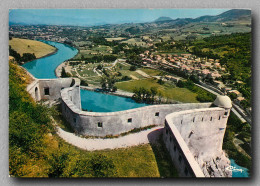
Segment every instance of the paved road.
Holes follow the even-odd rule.
[[[231,104],[236,106],[234,107],[232,107],[231,111],[243,122],[248,122],[251,126],[251,120],[248,118],[244,118],[236,109],[240,108],[239,107],[233,103]],[[213,94],[218,96],[221,95],[212,90],[201,85],[197,84],[194,85],[196,85]]]

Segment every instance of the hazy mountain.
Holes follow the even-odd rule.
[[[237,21],[242,21],[240,20],[250,21],[251,19],[251,10],[241,9],[232,9],[221,14],[214,16],[207,16],[209,15],[199,17],[194,19],[190,18],[174,19],[173,19],[169,17],[160,17],[153,22],[159,23],[161,22],[166,23],[166,22],[170,24],[186,24],[192,22],[218,22]]]
[[[169,17],[163,17],[165,16],[161,17],[160,17],[153,22],[159,22],[168,21],[172,21],[173,19]]]
[[[202,16],[193,20],[196,22],[220,22],[233,21],[246,20],[250,20],[251,18],[251,10],[241,9],[232,9],[216,16]]]

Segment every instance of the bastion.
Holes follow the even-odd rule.
[[[59,78],[55,79],[37,79],[27,87],[27,90],[37,102],[42,99],[56,100],[59,99],[61,103],[62,113],[64,117],[70,124],[78,135],[89,136],[102,137],[110,135],[118,135],[122,133],[128,132],[133,129],[145,127],[151,125],[163,126],[163,140],[174,164],[177,168],[180,176],[189,177],[231,177],[232,173],[226,169],[230,164],[229,160],[222,149],[223,140],[230,111],[232,106],[230,98],[226,96],[218,96],[213,103],[197,103],[175,104],[169,104],[151,105],[123,111],[101,113],[95,112],[89,112],[81,110],[80,85],[80,81],[75,78]]]

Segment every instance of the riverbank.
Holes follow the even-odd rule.
[[[70,59],[74,57],[78,52],[78,50],[68,45],[60,43],[49,41],[45,41],[41,40],[41,42],[43,42],[56,48],[57,48],[56,53],[46,55],[44,58],[37,59],[32,61],[28,63],[23,64],[23,68],[24,67],[35,77],[39,79],[50,79],[57,78],[56,73],[55,71],[58,66],[65,61]]]

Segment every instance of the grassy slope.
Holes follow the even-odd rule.
[[[180,101],[186,103],[198,103],[198,101],[196,99],[197,94],[192,92],[189,90],[185,88],[174,87],[167,83],[166,83],[163,85],[158,84],[157,81],[157,80],[152,79],[148,78],[150,79],[139,80],[124,82],[120,82],[116,83],[117,88],[123,90],[131,92],[133,92],[133,91],[135,87],[137,88],[144,87],[148,89],[152,88],[150,87],[155,87],[162,92],[163,92],[164,97],[178,101]]]
[[[166,74],[166,73],[159,70],[148,68],[142,68],[139,70],[141,70],[147,74],[151,76],[157,76]]]
[[[38,58],[39,58],[49,54],[55,51],[56,50],[55,47],[53,47],[42,42],[37,41],[33,40],[24,39],[16,38],[12,38],[12,40],[9,40],[9,45],[22,56],[24,52],[25,53],[34,53],[37,59]]]
[[[9,175],[17,177],[90,177],[95,176],[91,162],[94,158],[100,155],[106,158],[101,159],[105,164],[112,160],[114,167],[109,169],[103,166],[102,170],[109,172],[107,176],[124,177],[177,177],[176,171],[172,165],[163,145],[156,146],[152,146],[148,144],[134,147],[111,150],[96,151],[92,152],[81,150],[65,142],[57,136],[49,118],[50,115],[54,116],[60,113],[56,111],[34,103],[29,95],[25,90],[26,86],[24,71],[17,65],[10,63],[10,71],[9,75],[10,83],[10,96],[9,100],[10,106],[9,114],[10,119],[9,128]],[[116,173],[110,173],[111,171]]]

